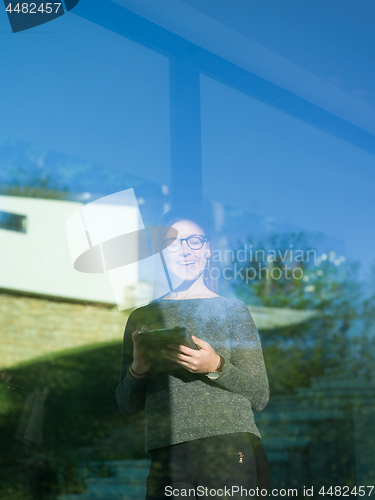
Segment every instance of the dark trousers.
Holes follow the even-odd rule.
[[[209,498],[213,499],[226,498],[242,499],[268,496],[270,480],[267,457],[260,439],[252,433],[235,433],[194,440],[163,448],[151,450],[151,463],[150,472],[146,482],[147,486],[146,500],[189,499]]]

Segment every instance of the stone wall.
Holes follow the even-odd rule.
[[[0,363],[0,368],[4,368],[54,352],[81,346],[115,340],[121,341],[127,317],[126,313],[118,311],[117,306],[110,307],[106,305],[75,303],[53,299],[20,295],[4,292],[0,292],[0,342],[1,346]]]

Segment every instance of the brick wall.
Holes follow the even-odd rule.
[[[6,293],[0,293],[0,342],[1,346],[0,363],[0,368],[10,367],[20,362],[29,360],[49,353],[80,346],[114,340],[121,341],[127,316],[124,312],[119,312],[116,306],[112,307],[77,303],[62,302],[45,298],[31,297]]]

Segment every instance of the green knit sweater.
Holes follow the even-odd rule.
[[[120,380],[116,393],[117,400],[120,410],[127,416],[135,415],[145,408],[146,436],[146,451],[200,438],[238,432],[251,432],[261,437],[254,421],[253,410],[261,410],[266,406],[269,396],[269,387],[258,332],[245,304],[238,300],[221,297],[214,298],[178,300],[161,300],[137,309],[130,315],[124,332],[122,366]],[[209,343],[225,360],[223,372],[215,381],[211,381],[203,374],[193,374],[182,368],[166,372],[156,372],[151,368],[146,377],[138,380],[132,377],[128,369],[133,360],[132,332],[144,325],[155,325],[157,328],[183,326],[193,335]]]

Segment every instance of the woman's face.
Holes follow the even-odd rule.
[[[210,255],[209,243],[205,241],[201,249],[194,249],[190,248],[186,240],[181,242],[181,246],[178,251],[171,252],[166,249],[163,253],[168,269],[168,271],[184,281],[196,281],[202,275]],[[188,238],[191,236],[205,236],[203,229],[198,225],[192,221],[186,220],[182,220],[177,222],[171,227],[178,231],[178,239]],[[169,230],[165,237],[165,241],[172,236],[175,236],[175,231]],[[173,246],[178,247],[178,240],[168,248],[173,249]],[[190,243],[194,246],[194,240]]]

